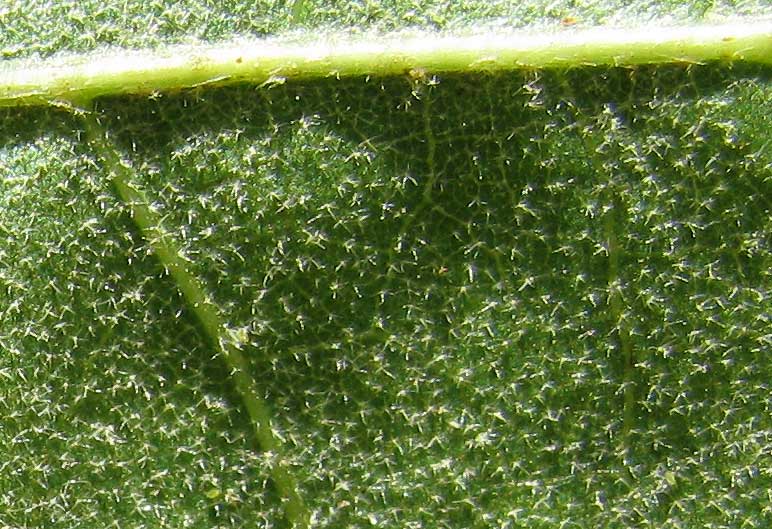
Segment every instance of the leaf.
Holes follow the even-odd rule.
[[[768,67],[738,64],[451,75],[423,85],[421,76],[296,82],[270,87],[209,88],[155,98],[104,98],[91,115],[106,138],[100,151],[83,118],[55,108],[2,110],[0,159],[0,442],[0,522],[10,526],[282,527],[289,524],[277,470],[292,476],[314,527],[469,527],[763,527],[770,524],[770,267],[770,84]],[[129,3],[123,11],[105,5],[3,12],[3,48],[12,56],[90,50],[107,43],[129,46],[289,31],[288,7],[227,5],[220,11],[200,5]],[[402,4],[361,3],[332,6],[305,2],[294,10],[297,27],[382,31],[407,25],[457,30],[472,23],[557,24],[567,16],[590,25],[669,14],[685,21],[769,11],[763,4],[707,8],[705,4],[575,8],[568,4],[436,3],[419,10]],[[142,193],[157,228],[222,318],[221,333],[243,354],[254,393],[271,410],[270,429],[282,450],[263,450],[224,352],[158,254],[158,242],[136,222],[136,205],[117,194],[111,182],[120,172]]]

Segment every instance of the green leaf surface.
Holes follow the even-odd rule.
[[[772,215],[772,86],[769,67],[740,63],[431,75],[316,80],[261,87],[204,88],[160,96],[100,98],[85,116],[55,107],[0,109],[0,525],[10,527],[264,527],[736,528],[772,526],[772,362]],[[312,35],[319,32],[466,31],[475,28],[692,23],[772,14],[767,2],[336,2],[298,0],[293,3],[203,2],[29,2],[0,10],[0,50],[5,57],[36,57],[117,47],[147,47],[265,35]]]

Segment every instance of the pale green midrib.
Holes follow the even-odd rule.
[[[282,498],[285,515],[293,528],[302,529],[308,526],[309,517],[304,502],[297,491],[297,482],[283,459],[281,442],[273,433],[268,405],[256,392],[249,374],[249,363],[238,346],[227,336],[224,321],[216,305],[208,297],[200,280],[189,271],[181,252],[174,240],[164,229],[161,218],[150,206],[146,196],[133,182],[133,169],[122,161],[115,146],[108,139],[94,112],[81,113],[85,127],[87,139],[110,173],[110,180],[118,196],[129,208],[134,222],[160,262],[171,276],[190,309],[194,313],[207,337],[220,352],[229,370],[230,377],[250,417],[258,444],[263,451],[272,453],[276,461],[271,469],[271,475]]]
[[[0,65],[0,106],[55,104],[73,104],[77,106],[101,96],[127,94],[153,94],[207,85],[223,85],[239,83],[273,83],[285,80],[350,76],[384,76],[418,72],[422,75],[435,73],[495,71],[528,68],[561,68],[594,65],[626,66],[656,63],[700,63],[718,60],[747,61],[772,64],[772,20],[740,20],[730,24],[669,27],[567,29],[551,33],[490,33],[468,36],[453,36],[431,33],[416,36],[398,35],[369,36],[356,39],[331,36],[324,40],[289,43],[277,40],[231,42],[212,46],[174,47],[152,51],[95,52],[91,54],[53,57],[43,61],[9,61]]]

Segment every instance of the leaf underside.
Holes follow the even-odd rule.
[[[272,426],[315,525],[322,527],[719,527],[770,526],[772,427],[770,406],[772,149],[767,139],[772,111],[769,69],[705,65],[442,77],[437,84],[413,78],[329,80],[256,89],[250,86],[187,92],[157,99],[121,98],[98,100],[96,111],[114,146],[217,307],[248,361],[255,389],[272,409]],[[57,109],[0,112],[0,443],[0,523],[20,527],[283,527],[282,499],[270,477],[275,455],[261,450],[223,360],[110,185],[109,170],[83,139],[82,121]]]

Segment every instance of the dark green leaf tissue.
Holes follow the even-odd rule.
[[[502,528],[759,528],[772,527],[772,85],[769,64],[712,62],[625,67],[585,66],[489,73],[412,71],[396,76],[360,76],[187,89],[160,94],[101,97],[85,110],[53,105],[0,109],[0,527],[15,528]],[[77,53],[283,34],[464,31],[477,27],[559,28],[568,25],[688,23],[772,15],[767,2],[516,3],[502,2],[226,2],[215,8],[208,2],[28,2],[0,7],[2,59],[46,60],[60,52]]]

